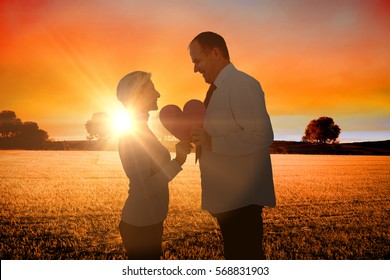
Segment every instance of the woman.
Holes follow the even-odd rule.
[[[176,145],[176,156],[172,161],[169,152],[159,141],[149,128],[147,123],[149,115],[148,111],[158,110],[157,100],[160,96],[159,92],[154,88],[150,73],[138,71],[127,74],[121,79],[117,88],[117,98],[125,107],[132,116],[133,120],[132,130],[122,136],[119,142],[119,154],[125,172],[130,181],[130,187],[129,194],[122,211],[122,216],[119,229],[129,259],[160,259],[163,228],[163,222],[167,216],[169,199],[168,184],[182,169],[181,168],[192,148],[191,144],[187,142],[181,142]]]

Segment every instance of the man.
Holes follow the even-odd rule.
[[[194,73],[199,72],[210,86],[205,102],[207,108],[203,128],[192,129],[192,138],[197,147],[201,146],[200,164],[202,193],[202,207],[216,217],[221,229],[224,241],[224,251],[225,259],[265,259],[262,243],[263,234],[262,211],[263,206],[276,206],[269,147],[273,141],[273,132],[265,104],[263,91],[258,81],[252,77],[236,69],[230,61],[229,53],[224,39],[218,34],[211,32],[203,32],[196,36],[189,45],[190,54],[194,67]]]

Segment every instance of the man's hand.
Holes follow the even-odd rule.
[[[212,150],[212,144],[210,135],[202,128],[194,128],[191,130],[192,142],[197,146],[201,146],[207,150]]]

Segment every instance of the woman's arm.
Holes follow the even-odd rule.
[[[138,141],[132,141],[131,137],[126,139],[121,139],[119,147],[119,153],[122,163],[125,172],[130,181],[132,190],[135,192],[141,197],[147,198],[155,195],[164,190],[164,188],[182,169],[176,160],[170,160],[158,167],[156,171],[153,174],[152,166],[153,155],[149,154],[147,149],[141,145]]]

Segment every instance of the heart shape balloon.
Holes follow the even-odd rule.
[[[193,99],[187,102],[184,106],[182,111],[178,106],[174,105],[168,105],[162,108],[159,115],[160,120],[163,125],[171,134],[177,138],[182,141],[191,141],[191,129],[194,127],[202,127],[206,110],[205,105],[201,101]]]

